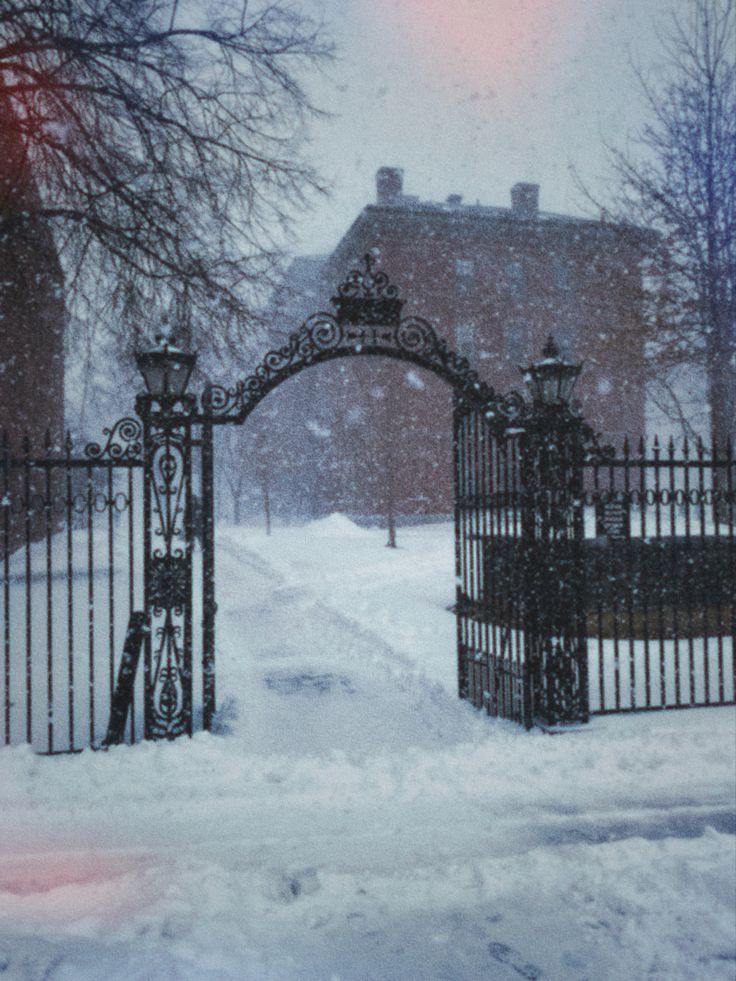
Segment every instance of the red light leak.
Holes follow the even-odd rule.
[[[456,0],[452,3],[442,0],[382,0],[383,16],[398,25],[401,39],[410,40],[420,58],[428,58],[438,66],[451,68],[471,83],[493,86],[526,77],[532,82],[548,60],[557,60],[583,41],[585,15],[598,0],[529,0],[525,3],[510,3],[506,0]]]
[[[142,859],[135,857],[113,857],[106,855],[90,853],[47,853],[3,861],[0,870],[0,891],[20,896],[29,896],[72,885],[92,885],[139,871]]]

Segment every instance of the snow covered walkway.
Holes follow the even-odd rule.
[[[278,529],[272,539],[248,529],[221,529],[218,542],[218,689],[220,734],[48,760],[21,748],[0,752],[0,977],[16,980],[309,981],[476,981],[482,979],[734,981],[736,884],[736,736],[732,709],[713,709],[599,719],[577,733],[555,738],[487,719],[456,699],[451,534],[449,525],[400,531],[398,551],[383,547],[384,532],[362,530],[337,516],[303,529]]]

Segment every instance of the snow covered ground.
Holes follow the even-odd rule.
[[[736,729],[731,708],[608,717],[567,736],[532,734],[480,715],[456,698],[451,527],[400,529],[398,551],[384,548],[385,532],[359,528],[335,516],[302,529],[278,529],[269,540],[260,530],[221,528],[218,541],[218,734],[68,757],[38,758],[26,747],[0,751],[0,977],[21,981],[118,981],[216,981],[476,981],[482,979],[733,981],[736,974]]]

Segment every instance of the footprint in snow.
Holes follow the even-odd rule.
[[[538,967],[532,964],[524,962],[519,952],[505,944],[497,942],[491,942],[489,945],[489,952],[492,958],[498,962],[508,966],[514,970],[519,976],[527,981],[541,981],[542,973]]]
[[[350,695],[355,694],[356,690],[347,676],[324,673],[303,672],[298,674],[271,674],[264,678],[265,685],[272,691],[281,695],[291,695],[301,692],[320,695],[329,694],[335,692],[342,692]]]
[[[275,871],[271,873],[266,884],[265,892],[268,898],[284,903],[290,903],[304,895],[311,895],[318,891],[320,884],[317,870],[312,867],[295,871]]]

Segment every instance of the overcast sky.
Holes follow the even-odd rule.
[[[404,167],[406,193],[441,202],[451,193],[462,194],[466,202],[506,205],[512,183],[529,180],[541,184],[540,206],[545,210],[580,214],[585,206],[569,172],[573,165],[585,180],[600,190],[605,172],[603,139],[622,145],[641,123],[641,103],[627,63],[631,53],[647,68],[662,58],[655,25],[664,25],[674,4],[686,10],[689,0],[314,0],[324,11],[338,46],[339,60],[325,79],[312,85],[316,100],[334,116],[313,126],[312,156],[333,187],[333,194],[297,222],[295,252],[330,252],[364,205],[374,200],[374,173],[381,164]]]

